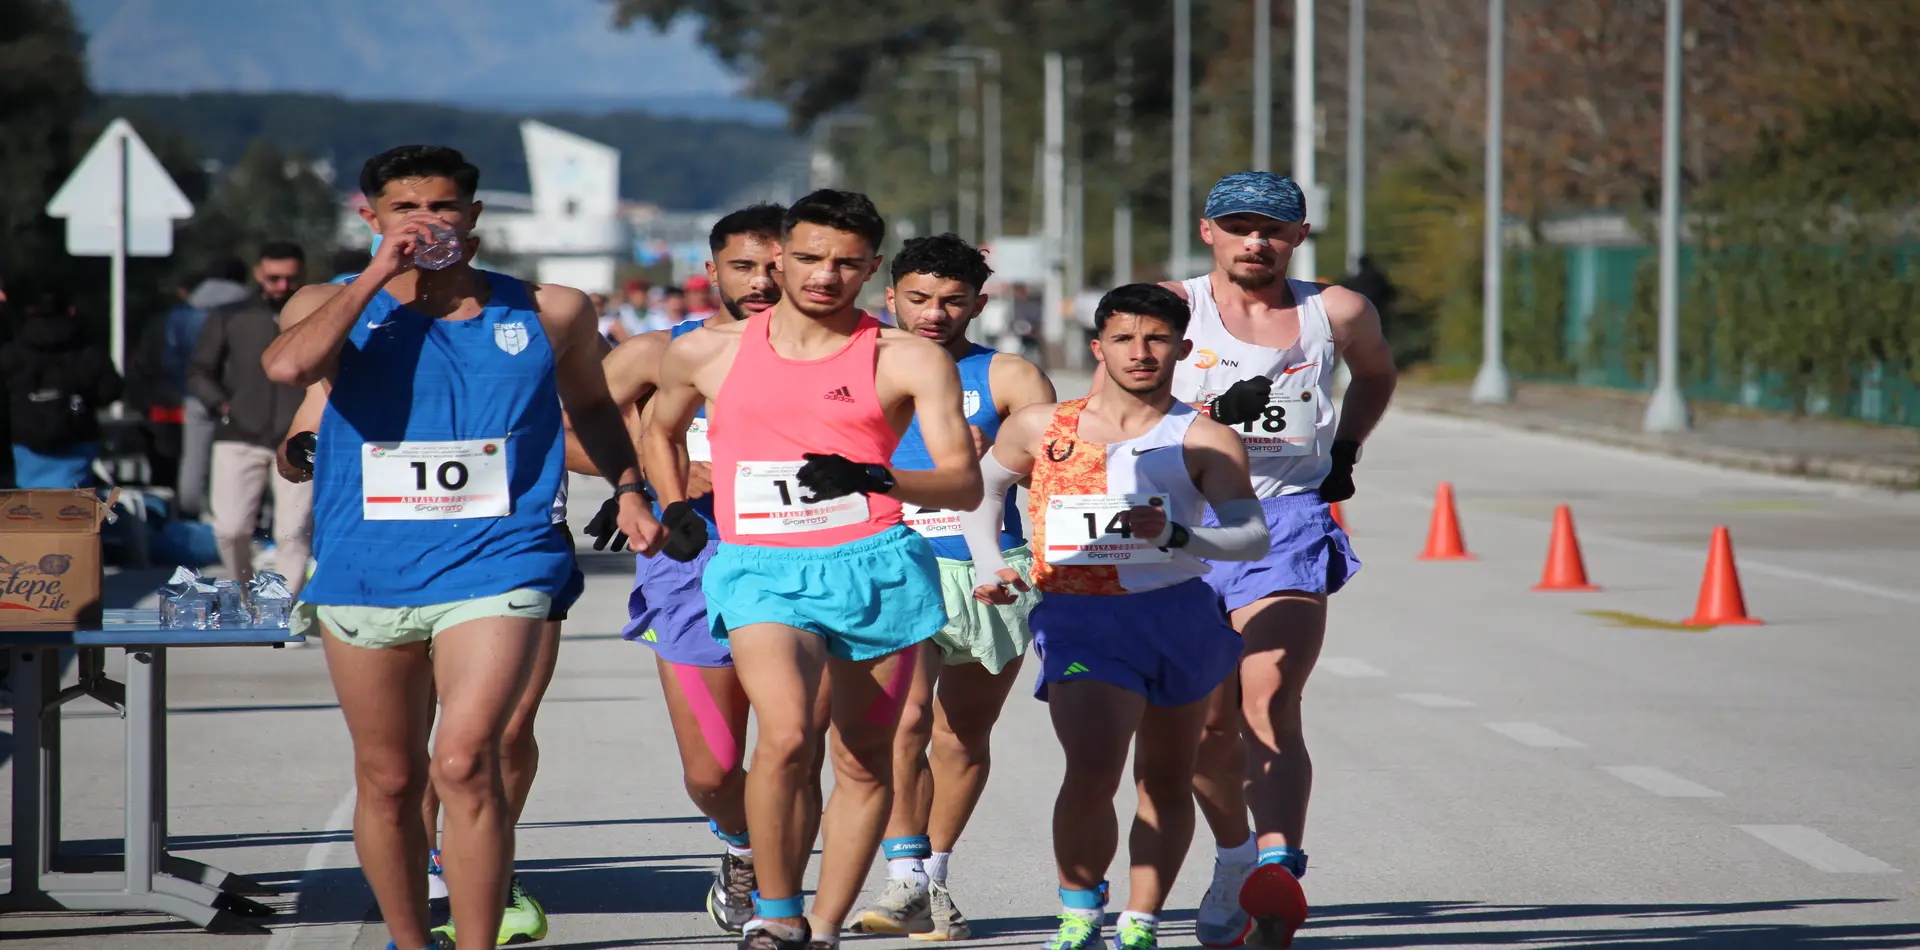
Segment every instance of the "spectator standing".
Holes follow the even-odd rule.
[[[706,277],[695,276],[688,279],[684,284],[685,319],[695,319],[704,320],[716,314],[718,307],[711,283]]]
[[[29,297],[13,340],[0,348],[0,380],[4,380],[16,484],[21,488],[63,489],[93,486],[90,467],[98,452],[99,410],[121,398],[123,382],[104,346],[86,340],[70,306],[56,294],[48,292]]]
[[[168,313],[164,363],[168,377],[186,388],[187,366],[193,356],[208,313],[213,309],[246,300],[250,295],[245,285],[246,266],[236,258],[219,263],[189,295],[185,306]],[[198,518],[205,513],[212,449],[217,425],[216,406],[206,406],[188,387],[182,419],[182,443],[175,500],[182,518]]]
[[[264,495],[270,484],[274,498],[273,525],[277,569],[296,595],[305,582],[311,535],[312,485],[296,484],[278,476],[275,457],[304,395],[303,390],[270,382],[262,365],[262,357],[279,332],[279,312],[286,302],[305,282],[305,260],[300,246],[289,242],[271,242],[263,248],[254,272],[259,294],[209,312],[189,369],[188,384],[201,403],[213,408],[219,423],[212,447],[211,500],[215,536],[223,564],[232,578],[243,582],[252,578],[252,541]]]
[[[660,312],[667,328],[671,328],[689,319],[688,301],[685,292],[677,287],[668,287],[662,296]]]

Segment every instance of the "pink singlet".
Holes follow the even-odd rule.
[[[777,356],[768,340],[772,310],[749,317],[731,369],[713,401],[708,434],[712,454],[716,521],[722,542],[768,547],[826,547],[869,537],[903,522],[900,501],[884,495],[866,495],[867,517],[859,522],[808,530],[798,529],[775,533],[741,533],[737,504],[739,463],[801,463],[805,453],[836,454],[863,464],[888,464],[900,439],[878,398],[874,379],[881,323],[864,312],[844,349],[816,361],[794,361]],[[788,496],[805,492],[790,482],[782,486]],[[757,518],[763,503],[747,516]]]

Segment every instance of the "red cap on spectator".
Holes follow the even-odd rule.
[[[631,279],[624,284],[624,292],[629,294],[643,291],[647,289],[648,285],[646,281],[638,279]]]
[[[684,289],[688,291],[704,291],[709,290],[711,286],[709,281],[705,277],[699,276],[695,276],[690,278],[685,282]]]

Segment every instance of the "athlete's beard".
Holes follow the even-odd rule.
[[[1280,271],[1277,264],[1264,269],[1247,272],[1230,266],[1226,271],[1229,280],[1237,286],[1247,290],[1260,290],[1272,285],[1279,277]],[[1236,261],[1235,264],[1255,263]]]
[[[735,321],[745,321],[750,315],[744,308],[744,304],[749,301],[777,304],[780,299],[780,291],[776,288],[766,295],[748,294],[736,299],[730,299],[721,294],[721,300],[724,308]]]

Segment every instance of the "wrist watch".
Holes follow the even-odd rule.
[[[620,495],[632,493],[641,495],[642,499],[650,503],[655,500],[644,483],[637,482],[619,485],[615,488],[613,496],[616,501]]]
[[[866,472],[874,480],[874,484],[879,486],[877,494],[888,494],[897,486],[897,482],[887,466],[877,463],[866,465]]]
[[[1176,522],[1170,522],[1171,530],[1169,539],[1165,547],[1169,549],[1178,549],[1183,548],[1189,543],[1191,535],[1186,527]]]

